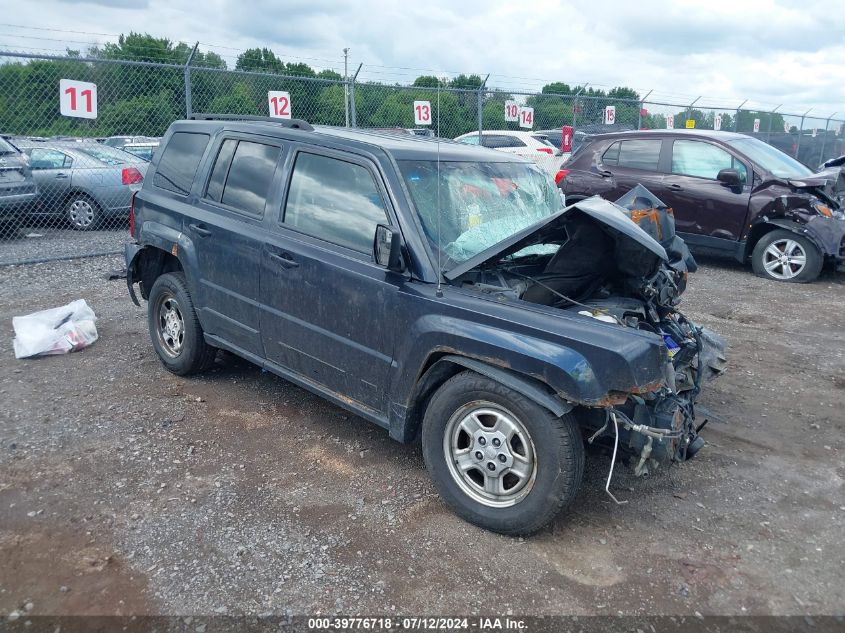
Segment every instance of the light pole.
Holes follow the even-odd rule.
[[[349,128],[349,93],[348,70],[348,53],[350,49],[347,47],[343,49],[344,57],[344,86],[345,108],[345,126]]]

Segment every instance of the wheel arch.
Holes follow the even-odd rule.
[[[572,410],[575,406],[557,396],[551,388],[540,380],[472,358],[448,353],[435,353],[428,358],[414,386],[409,405],[402,415],[390,415],[390,436],[404,443],[409,443],[415,440],[418,435],[424,415],[432,396],[442,384],[459,373],[469,370],[489,378],[514,390],[551,412],[555,417],[561,417]]]
[[[825,253],[823,246],[818,243],[814,236],[806,231],[803,225],[796,222],[784,219],[770,219],[766,221],[758,223],[751,227],[745,245],[745,249],[743,257],[743,262],[749,261],[757,244],[764,236],[773,231],[780,229],[789,231],[808,240],[815,245],[821,255]]]
[[[127,265],[127,283],[132,298],[136,305],[140,305],[134,292],[133,286],[137,281],[143,299],[147,300],[153,284],[158,277],[169,272],[185,272],[185,268],[177,255],[154,246],[145,246],[136,251]]]

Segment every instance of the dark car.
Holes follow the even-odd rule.
[[[534,164],[502,152],[430,138],[338,128],[315,128],[301,121],[218,119],[172,123],[134,200],[129,226],[135,242],[126,245],[127,283],[137,305],[135,283],[146,301],[151,344],[167,369],[182,376],[210,368],[218,349],[227,350],[387,429],[391,437],[405,443],[421,437],[424,459],[445,502],[468,521],[506,534],[524,534],[542,527],[576,496],[583,470],[585,438],[633,457],[638,472],[692,457],[702,446],[693,406],[704,376],[720,369],[718,342],[677,310],[687,273],[669,241],[663,248],[614,204],[596,198],[565,210],[551,178]]]
[[[23,214],[35,199],[38,193],[37,186],[34,180],[26,157],[15,145],[0,136],[0,223],[5,223]]]
[[[777,149],[757,139],[730,132],[690,130],[652,130],[595,136],[565,164],[558,181],[568,201],[573,202],[594,195],[615,199],[640,183],[673,209],[678,233],[693,251],[729,255],[742,262],[750,261],[756,274],[779,281],[806,282],[816,279],[826,262],[839,267],[845,263],[845,215],[830,194],[832,184],[830,176],[818,175]]]

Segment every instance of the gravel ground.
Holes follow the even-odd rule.
[[[704,434],[709,445],[691,462],[639,480],[619,466],[612,488],[628,504],[616,507],[602,491],[610,460],[603,454],[589,454],[582,490],[574,506],[545,531],[527,540],[496,536],[460,521],[442,505],[425,472],[419,447],[396,444],[381,430],[260,369],[228,356],[207,375],[183,380],[164,371],[149,344],[144,311],[129,302],[124,282],[105,278],[122,263],[116,256],[0,268],[0,402],[0,615],[27,608],[31,614],[457,613],[666,614],[842,614],[845,507],[843,441],[845,398],[845,279],[829,276],[810,286],[769,283],[730,263],[710,261],[692,278],[684,303],[690,317],[724,334],[731,344],[729,373],[708,386],[701,401],[714,415]],[[65,356],[17,362],[13,357],[11,317],[83,297],[97,311],[100,340],[89,349]]]
[[[120,226],[113,230],[77,231],[49,226],[23,227],[14,230],[0,226],[0,266],[25,262],[41,261],[49,258],[54,259],[96,255],[111,253],[122,253],[124,244],[129,238],[126,222],[119,222]]]

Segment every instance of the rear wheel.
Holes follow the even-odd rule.
[[[148,323],[152,343],[161,361],[168,370],[177,375],[186,375],[200,372],[210,367],[214,362],[217,350],[205,342],[200,324],[182,272],[172,272],[159,276],[156,280],[150,292],[148,303]]]
[[[752,265],[755,273],[759,276],[778,281],[797,283],[804,283],[814,281],[819,275],[823,265],[823,258],[817,247],[807,238],[786,230],[775,230],[764,235],[757,243],[752,254]]]
[[[483,528],[509,535],[531,534],[543,527],[574,499],[579,488],[584,466],[583,442],[574,418],[568,415],[558,418],[521,394],[501,384],[472,372],[464,372],[450,379],[433,396],[425,414],[422,431],[423,452],[427,467],[444,501],[462,518]]]

